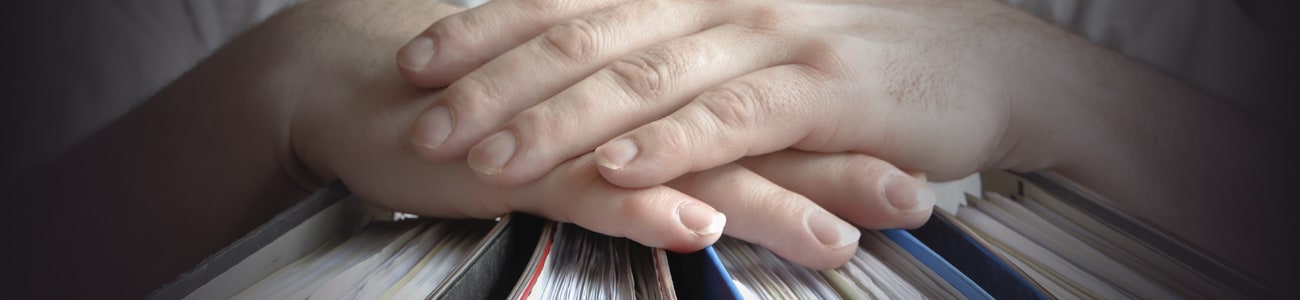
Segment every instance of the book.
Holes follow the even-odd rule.
[[[768,279],[796,283],[764,289],[786,294],[782,289],[809,288],[814,280],[825,295],[888,295],[896,298],[927,293],[948,299],[969,298],[962,293],[972,291],[987,298],[978,287],[932,253],[922,253],[933,266],[924,263],[912,252],[924,246],[912,238],[906,248],[894,240],[910,236],[903,230],[886,233],[866,231],[855,267],[818,271],[791,264],[762,249],[738,240],[724,239],[720,246],[693,253],[680,254],[648,248],[626,239],[600,235],[571,224],[556,223],[517,213],[494,220],[449,220],[414,218],[400,214],[367,212],[359,200],[349,195],[343,186],[335,186],[288,211],[216,255],[190,273],[155,293],[153,298],[226,299],[565,299],[574,297],[620,299],[745,299],[741,287],[758,286],[744,281],[743,270],[782,269],[784,275],[799,274],[802,282],[778,276]],[[747,259],[763,262],[738,269],[734,259],[740,249],[746,249]],[[947,284],[944,278],[961,278],[959,284]],[[891,277],[858,277],[884,274]],[[965,286],[965,292],[953,286]]]
[[[966,195],[958,209],[937,210],[931,221],[913,232],[917,237],[976,281],[997,298],[1030,298],[1181,299],[1281,298],[1279,294],[1221,261],[1161,230],[1158,226],[1140,221],[1113,208],[1095,194],[1071,185],[1068,180],[1049,174],[1017,174],[1002,172],[983,173],[983,193]]]
[[[966,183],[955,193],[965,199],[947,202],[958,210],[938,209],[931,221],[916,230],[864,230],[857,252],[849,263],[833,270],[811,270],[783,260],[762,247],[726,237],[713,246],[694,253],[672,253],[523,214],[513,214],[494,220],[450,220],[428,219],[369,209],[339,184],[319,192],[213,256],[192,271],[154,293],[153,298],[222,299],[308,298],[321,299],[565,299],[574,297],[620,299],[798,299],[810,298],[895,299],[1215,298],[1275,298],[1279,295],[1208,255],[1110,209],[1085,194],[1058,186],[1055,179],[1041,175],[985,172],[977,182],[978,194]]]

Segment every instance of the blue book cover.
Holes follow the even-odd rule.
[[[909,232],[913,239],[937,256],[945,258],[957,272],[967,275],[968,280],[982,288],[993,298],[1012,299],[1048,299],[1045,294],[1020,272],[1007,262],[997,256],[989,249],[958,229],[947,219],[938,214],[921,227]]]
[[[886,230],[882,232],[900,246],[910,253],[918,260],[945,280],[955,288],[964,296],[969,299],[990,299],[994,298],[979,285],[973,281],[938,254],[922,243],[907,231],[903,230]]]
[[[670,259],[673,276],[679,299],[744,299],[713,247],[709,247],[704,250],[688,254],[672,255]],[[884,230],[883,234],[913,256],[926,267],[934,272],[950,284],[967,299],[994,299],[994,296],[984,290],[979,283],[971,279],[906,230]]]

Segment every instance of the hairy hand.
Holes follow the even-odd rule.
[[[919,226],[928,216],[929,206],[921,206],[898,218],[898,212],[883,201],[862,201],[875,198],[874,188],[881,179],[878,170],[893,170],[890,164],[861,154],[816,154],[790,150],[690,173],[665,183],[633,188],[615,186],[602,178],[592,152],[563,159],[534,181],[505,188],[481,181],[463,161],[433,162],[421,157],[409,142],[410,126],[425,108],[438,102],[448,92],[410,86],[386,60],[408,38],[427,23],[410,27],[411,21],[437,14],[409,8],[400,14],[359,14],[343,5],[336,23],[317,29],[321,36],[306,47],[309,68],[286,75],[303,83],[290,132],[296,154],[314,174],[325,181],[339,179],[361,198],[392,209],[428,216],[490,218],[513,212],[525,212],[564,222],[571,222],[600,233],[630,238],[646,245],[680,251],[697,250],[714,242],[723,232],[763,245],[796,262],[821,269],[839,266],[855,252],[859,231],[826,209],[833,209],[856,223],[874,228]],[[918,187],[921,182],[905,175],[894,179]],[[315,20],[336,18],[328,15]]]
[[[902,211],[929,204],[924,188],[907,179],[904,170],[922,171],[935,180],[955,179],[987,167],[1021,167],[1003,159],[1019,137],[1011,129],[1014,92],[1004,85],[1018,65],[1016,44],[1024,42],[1024,34],[1058,34],[1031,17],[993,1],[611,1],[503,0],[448,17],[433,24],[397,53],[405,78],[423,86],[450,85],[414,124],[411,138],[419,154],[436,162],[465,157],[482,179],[505,186],[530,182],[565,160],[595,148],[602,176],[619,187],[655,186],[687,173],[706,170],[743,158],[791,148],[822,153],[854,152],[879,157],[899,167],[875,169],[871,176],[886,179],[869,185],[876,200],[890,201]]]

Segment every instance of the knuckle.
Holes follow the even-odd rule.
[[[565,61],[575,63],[586,63],[593,59],[598,46],[599,31],[591,21],[579,18],[567,21],[553,27],[541,36],[540,45],[544,50],[554,54]]]
[[[761,190],[752,203],[755,203],[760,213],[779,220],[797,220],[802,216],[806,215],[809,208],[803,196],[784,189],[770,187]]]
[[[752,31],[763,33],[773,33],[785,31],[794,28],[797,22],[797,15],[793,12],[783,7],[777,7],[776,4],[759,4],[751,7],[745,16],[740,19],[742,23],[740,25]]]
[[[844,54],[846,47],[844,40],[828,37],[819,37],[806,41],[800,51],[803,64],[811,68],[809,75],[825,80],[828,75],[842,74],[847,68]]]
[[[548,141],[550,137],[558,137],[567,136],[562,132],[563,128],[560,124],[569,118],[557,117],[553,110],[546,106],[537,106],[519,113],[512,122],[512,126],[518,131],[519,135],[528,137],[527,141],[538,141],[532,147],[550,145],[541,141]]]
[[[582,114],[590,115],[595,112],[607,102],[609,98],[608,91],[600,88],[594,87],[596,85],[580,84],[574,84],[555,97],[563,100],[564,112],[574,114],[566,117],[586,117]],[[560,104],[559,100],[553,99],[542,104],[545,105]],[[561,110],[557,106],[555,110]]]
[[[440,40],[439,47],[455,47],[466,45],[473,47],[480,38],[479,33],[482,28],[489,28],[480,14],[475,11],[451,15],[437,21],[428,29]]]
[[[835,178],[851,178],[853,182],[847,184],[845,187],[851,189],[849,195],[874,195],[880,176],[888,172],[891,166],[880,160],[872,159],[863,155],[857,154],[853,154],[847,156],[842,163],[837,164],[840,176]]]
[[[608,66],[610,76],[624,91],[635,99],[640,99],[646,101],[657,98],[665,93],[667,83],[672,77],[672,64],[662,57],[658,55],[643,52],[620,59]]]
[[[611,75],[630,95],[647,101],[656,99],[665,94],[674,87],[674,81],[696,67],[712,60],[719,52],[709,44],[697,38],[685,38],[676,41],[671,45],[663,47],[657,47],[625,57],[614,62],[608,68]]]
[[[543,16],[553,16],[558,15],[564,11],[568,2],[565,0],[521,0],[523,11]]]
[[[760,108],[758,103],[757,94],[751,84],[732,84],[718,87],[707,92],[701,96],[700,106],[708,117],[713,119],[719,125],[724,128],[737,129],[750,127],[756,124]]]
[[[682,161],[681,158],[692,157],[690,134],[685,130],[685,126],[672,122],[654,122],[641,129],[643,136],[649,137],[649,139],[640,141],[656,148],[648,154],[657,156],[663,159],[655,161]]]
[[[483,113],[500,111],[504,105],[499,100],[500,92],[495,85],[491,84],[492,80],[486,80],[474,75],[467,75],[448,88],[449,97],[444,100],[448,106],[455,107],[458,112],[468,115],[478,115]]]

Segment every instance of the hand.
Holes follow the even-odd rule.
[[[632,189],[616,187],[601,178],[591,153],[562,163],[539,180],[509,188],[499,188],[478,180],[463,162],[432,163],[412,153],[404,142],[407,128],[393,124],[409,124],[437,92],[407,87],[395,73],[355,92],[329,92],[335,96],[310,97],[317,108],[297,119],[295,138],[303,155],[317,161],[309,164],[324,174],[336,174],[357,196],[385,207],[426,216],[490,218],[517,211],[536,214],[556,221],[571,222],[600,233],[630,238],[646,245],[678,251],[693,251],[713,243],[724,230],[729,235],[767,246],[780,255],[798,263],[821,269],[836,267],[852,256],[859,234],[855,228],[827,210],[846,212],[842,216],[860,225],[876,228],[919,226],[928,216],[929,209],[898,217],[894,209],[872,199],[869,187],[879,180],[871,171],[893,167],[882,161],[855,154],[818,154],[790,151],[774,153],[677,178],[666,186]]]
[[[437,161],[458,157],[468,150],[469,163],[488,181],[506,185],[530,181],[561,161],[597,147],[604,177],[620,187],[641,187],[659,184],[686,173],[704,170],[744,157],[791,148],[821,152],[854,152],[872,155],[939,180],[953,179],[998,164],[1014,137],[1009,134],[1011,98],[1002,88],[1009,57],[1005,40],[1027,31],[1018,25],[1037,21],[992,1],[875,1],[853,2],[799,1],[597,1],[522,0],[498,1],[440,20],[398,53],[404,73],[411,81],[429,86],[443,84],[467,71],[417,122],[412,137],[420,154]],[[895,189],[901,206],[907,207],[919,185],[901,185]],[[890,177],[905,177],[898,169],[888,169]]]
[[[645,244],[680,250],[698,249],[718,238],[713,206],[732,218],[725,231],[768,246],[802,264],[824,268],[840,265],[852,254],[858,231],[820,207],[848,206],[868,214],[875,209],[852,193],[813,202],[796,194],[832,190],[853,192],[854,177],[825,165],[866,168],[878,162],[865,157],[825,156],[749,163],[752,170],[777,169],[801,170],[817,181],[783,183],[784,177],[773,175],[767,180],[744,167],[728,166],[673,183],[677,189],[661,186],[639,189],[618,188],[600,179],[591,157],[568,161],[537,183],[506,190],[478,183],[463,163],[433,164],[414,155],[406,138],[410,123],[437,93],[405,84],[389,62],[392,52],[434,18],[457,11],[453,7],[420,0],[385,0],[381,2],[308,1],[279,14],[236,38],[118,121],[91,136],[39,173],[4,186],[16,198],[36,201],[13,201],[4,218],[6,234],[16,240],[4,265],[22,275],[11,294],[61,298],[139,298],[260,225],[311,192],[311,188],[340,178],[362,198],[390,208],[433,216],[495,216],[517,210],[575,223],[608,234],[629,237]],[[84,282],[86,289],[59,289],[50,282]],[[696,197],[710,198],[706,205]]]
[[[1263,235],[1236,234],[1260,228],[1293,228],[1286,209],[1264,209],[1292,205],[1281,198],[1297,164],[1287,131],[1151,68],[993,1],[672,1],[499,0],[437,22],[397,54],[407,79],[426,86],[450,85],[442,101],[418,120],[412,138],[420,154],[435,160],[459,158],[469,151],[469,159],[490,182],[512,184],[528,181],[561,160],[601,144],[602,176],[622,187],[646,186],[741,157],[792,147],[812,151],[850,151],[873,155],[941,181],[982,169],[1058,172],[1100,193],[1139,218],[1148,219],[1250,269],[1270,274],[1291,274],[1275,260],[1295,257]]]
[[[392,209],[428,216],[490,218],[517,211],[536,214],[556,221],[571,222],[600,233],[631,238],[646,245],[680,251],[694,251],[714,242],[724,230],[730,235],[764,245],[795,262],[818,268],[834,268],[852,256],[859,234],[856,228],[822,207],[834,209],[857,224],[875,228],[917,226],[929,216],[927,207],[901,217],[867,189],[881,179],[866,171],[893,168],[882,161],[857,154],[815,154],[793,151],[776,153],[684,176],[664,185],[632,189],[614,186],[601,178],[591,153],[564,161],[535,181],[505,189],[478,181],[470,168],[460,162],[433,163],[416,155],[407,140],[409,125],[441,92],[409,86],[383,59],[419,28],[399,23],[388,30],[373,19],[412,20],[437,13],[376,14],[359,16],[342,1],[338,26],[317,29],[326,33],[303,48],[332,50],[309,52],[310,72],[290,73],[301,85],[290,131],[296,154],[322,183],[339,179],[361,198]],[[917,180],[907,177],[905,181],[917,185]]]

